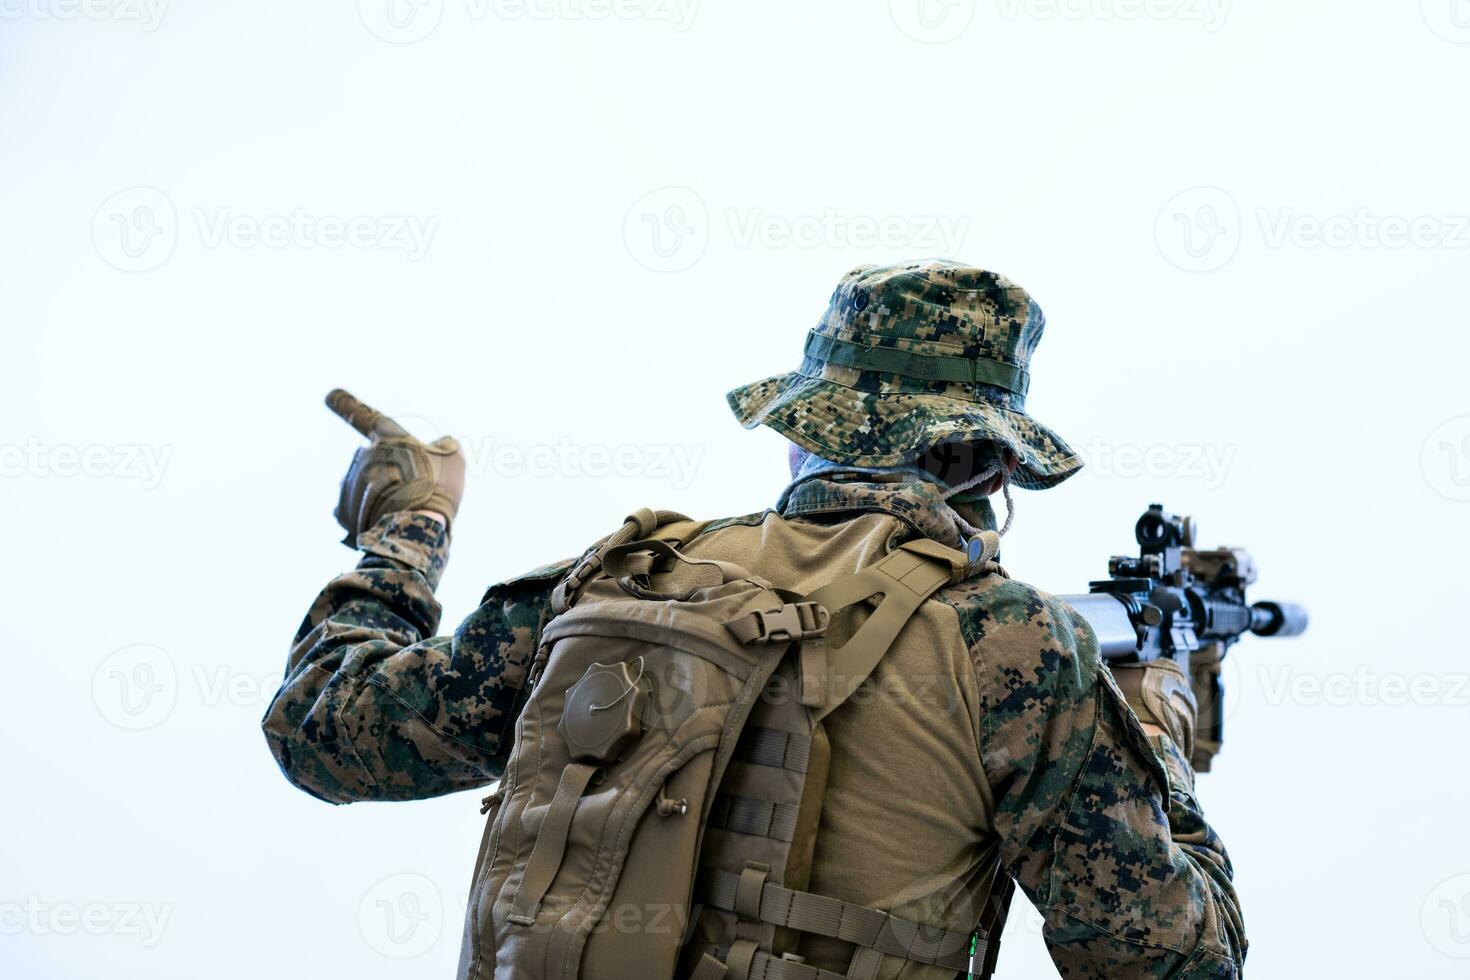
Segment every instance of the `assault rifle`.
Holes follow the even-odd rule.
[[[1139,557],[1115,556],[1108,563],[1109,578],[1091,582],[1089,594],[1060,597],[1086,619],[1096,635],[1102,657],[1109,663],[1147,662],[1162,657],[1172,657],[1190,677],[1198,706],[1194,769],[1207,772],[1223,741],[1223,688],[1220,665],[1232,645],[1247,632],[1268,638],[1300,635],[1309,624],[1306,609],[1292,603],[1260,601],[1248,605],[1244,589],[1257,579],[1255,563],[1242,548],[1196,549],[1197,528],[1192,518],[1175,516],[1154,503],[1136,523],[1135,536],[1141,550]]]

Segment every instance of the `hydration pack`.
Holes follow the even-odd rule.
[[[972,932],[941,930],[808,891],[830,752],[821,720],[856,691],[924,600],[995,554],[990,531],[978,560],[925,538],[906,543],[879,561],[803,597],[786,591],[731,563],[687,558],[655,532],[683,516],[642,510],[578,562],[560,583],[527,680],[529,694],[499,790],[486,800],[487,822],[472,882],[459,970],[462,980],[752,980],[870,980],[897,958],[932,976],[990,972],[1009,889]],[[817,970],[795,954],[803,932],[841,939],[855,948],[847,974]],[[829,645],[833,614],[880,596],[879,604],[839,646]]]

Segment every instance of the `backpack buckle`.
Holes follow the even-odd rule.
[[[773,610],[756,610],[727,624],[727,628],[741,643],[784,643],[819,636],[830,626],[830,613],[817,602],[805,601],[785,604]]]

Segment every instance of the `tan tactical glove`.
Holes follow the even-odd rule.
[[[1111,664],[1113,675],[1129,704],[1142,723],[1159,727],[1169,736],[1187,759],[1191,758],[1194,748],[1197,713],[1196,701],[1190,680],[1175,661],[1165,658],[1143,664]]]
[[[399,511],[429,510],[444,515],[447,528],[454,518],[463,494],[465,474],[465,459],[456,439],[445,436],[428,445],[418,440],[390,418],[364,404],[342,389],[335,389],[326,396],[327,406],[372,442],[358,450],[342,483],[335,517],[347,533],[343,543],[354,546],[358,535],[371,528],[383,515]]]

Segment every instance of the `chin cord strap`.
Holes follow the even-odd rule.
[[[1010,471],[1002,462],[997,462],[975,476],[956,486],[947,490],[942,494],[945,500],[994,479],[998,476],[1001,480],[1001,487],[1006,507],[1006,520],[997,533],[1003,537],[1011,527],[1014,515],[1014,502],[1011,494]],[[960,526],[972,537],[980,535],[980,530],[972,526],[956,511],[951,508]]]

